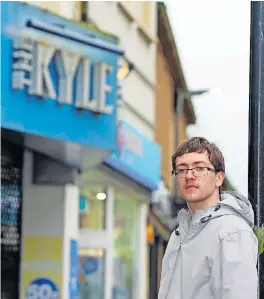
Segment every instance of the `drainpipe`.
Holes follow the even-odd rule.
[[[174,147],[174,154],[176,151],[180,144],[180,118],[183,113],[184,103],[185,98],[185,94],[183,90],[179,89],[178,89],[176,93],[176,106],[174,110],[174,132],[175,136]],[[177,193],[176,181],[174,179],[173,186],[173,194],[175,197],[176,199]]]
[[[248,176],[248,189],[249,195],[255,214],[255,225],[259,228],[263,227],[264,221],[264,141],[264,63],[264,1],[251,1],[251,29],[250,52],[250,87],[249,110],[249,155]],[[264,253],[262,253],[259,258],[259,265],[258,269],[259,273],[259,298],[264,298]]]

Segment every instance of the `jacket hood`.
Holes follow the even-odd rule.
[[[254,226],[254,214],[251,203],[248,199],[234,191],[228,191],[221,194],[221,201],[212,207],[205,210],[198,210],[192,217],[186,209],[182,209],[179,213],[178,217],[179,229],[182,238],[188,234],[187,239],[191,239],[202,230],[202,229],[208,222],[216,218],[225,216],[230,215],[235,215],[240,217],[244,219],[249,225],[252,229]]]

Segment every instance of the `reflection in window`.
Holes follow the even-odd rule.
[[[80,228],[83,229],[104,229],[105,204],[106,198],[105,192],[103,188],[97,188],[89,189],[85,188],[81,190],[80,201],[80,214],[79,212]]]
[[[113,274],[113,299],[124,298],[133,299],[133,289],[135,289],[135,272],[137,268],[137,248],[138,240],[137,235],[139,235],[137,230],[138,222],[138,205],[137,201],[127,197],[126,195],[115,193],[114,220],[114,239]]]
[[[105,270],[104,265],[105,257],[105,253],[103,249],[81,249],[79,253],[79,299],[104,299],[104,272]]]

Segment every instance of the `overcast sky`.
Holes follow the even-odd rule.
[[[192,98],[197,118],[196,126],[190,126],[188,130],[189,136],[204,136],[217,144],[225,155],[227,176],[236,189],[242,194],[247,195],[248,141],[248,119],[249,79],[250,15],[250,2],[238,0],[167,0],[166,5],[170,20],[188,87],[191,90],[211,88],[212,92],[205,95]]]

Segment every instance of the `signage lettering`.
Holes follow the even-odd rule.
[[[75,108],[91,110],[98,113],[111,114],[113,111],[113,106],[106,103],[106,95],[112,92],[111,86],[106,83],[107,79],[107,74],[112,71],[111,66],[102,62],[92,63],[88,57],[83,57],[69,53],[64,50],[52,48],[27,38],[20,37],[15,39],[13,45],[14,51],[13,56],[14,58],[12,80],[12,88],[23,90],[27,85],[29,94],[44,97],[52,100],[56,100],[61,104],[74,104]],[[49,67],[54,58],[58,79],[58,95],[54,84]],[[73,83],[76,74],[76,98],[74,103],[73,97]],[[91,87],[93,87],[93,98],[90,98]],[[93,72],[91,78],[91,71],[93,65]],[[92,80],[93,86],[90,85]]]
[[[81,108],[93,110],[93,106],[95,107],[94,103],[93,105],[94,99],[93,101],[89,101],[90,80],[90,65],[91,63],[89,58],[83,58],[80,62],[77,77],[77,95],[76,104],[75,104],[77,108]]]
[[[123,150],[125,149],[129,151],[135,155],[139,157],[142,157],[143,155],[143,146],[142,141],[139,136],[136,135],[132,132],[126,128],[125,128],[122,126],[119,127],[118,139],[118,143],[120,148],[119,153],[120,158],[123,154]]]
[[[94,66],[94,80],[95,86],[94,84],[95,94],[95,98],[96,102],[98,105],[97,109],[102,112],[106,114],[111,114],[112,110],[112,106],[106,106],[104,94],[107,93],[111,92],[111,86],[105,84],[106,80],[106,75],[108,71],[111,71],[111,67],[103,63],[99,63]],[[100,102],[99,98],[100,99],[102,100]]]
[[[72,104],[72,93],[73,81],[80,58],[79,56],[74,56],[64,51],[57,52],[56,59],[59,75],[59,96],[58,101],[61,103]]]
[[[51,60],[55,53],[55,49],[46,47],[39,44],[36,44],[33,48],[33,53],[32,64],[33,68],[31,74],[32,74],[31,78],[31,82],[29,90],[29,94],[33,95],[44,96],[51,99],[56,99],[56,93],[49,72],[48,67],[51,61]],[[25,76],[25,73],[22,74]]]
[[[135,135],[131,132],[127,130],[126,129],[124,136],[124,141],[126,148],[136,155],[137,156],[141,157],[142,155],[142,142],[140,138],[136,135]]]

